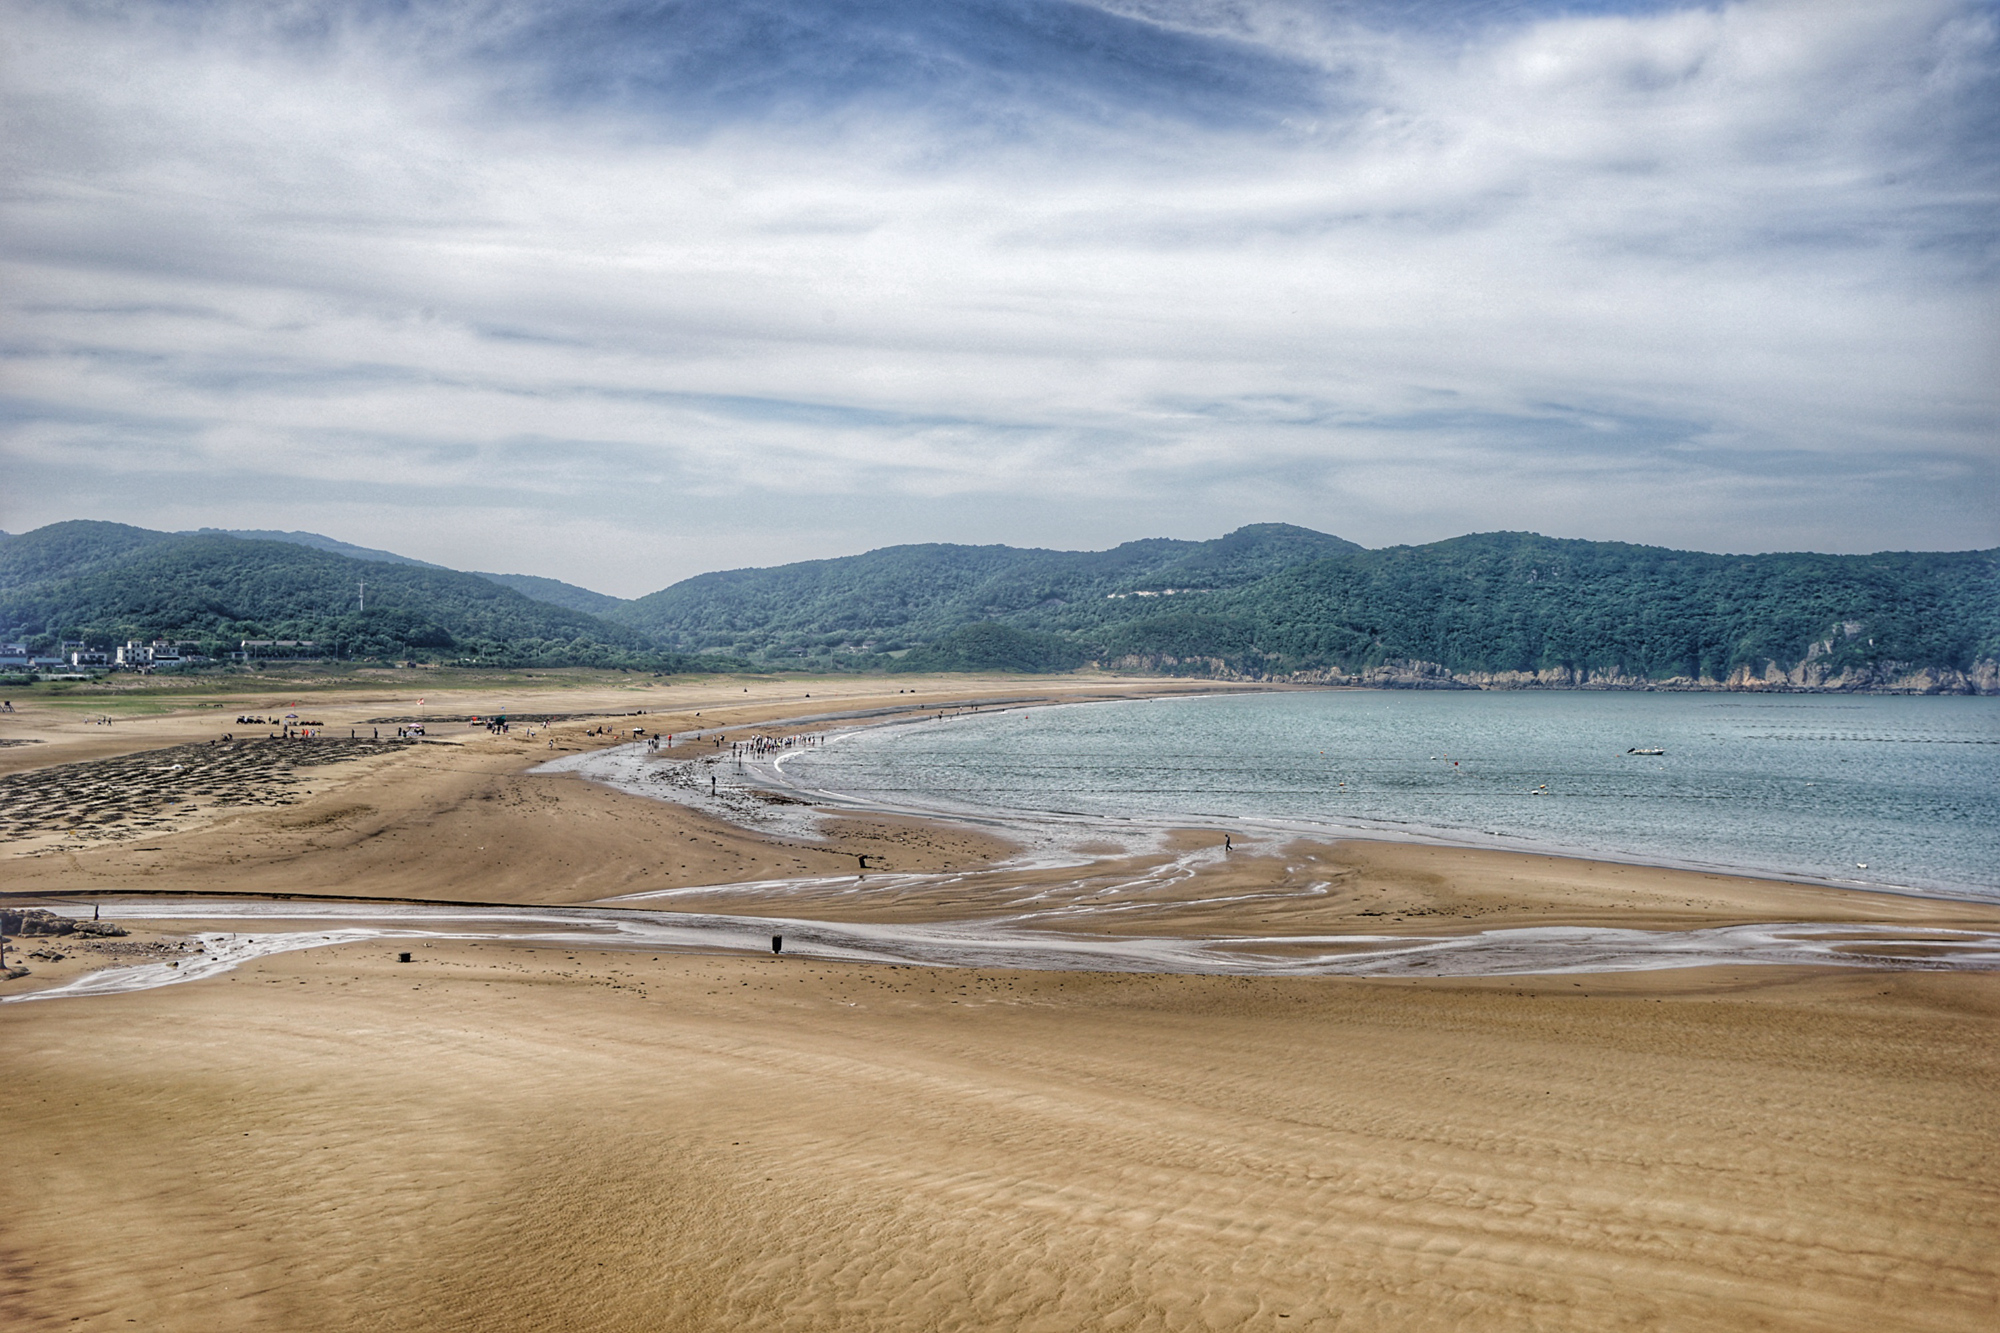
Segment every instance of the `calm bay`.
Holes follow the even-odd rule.
[[[787,759],[786,772],[803,784],[886,804],[949,811],[1046,813],[1216,823],[1266,821],[1327,834],[1415,837],[1799,877],[1840,884],[2000,901],[2000,698],[1797,694],[1327,690],[1231,695],[1019,709],[862,731]]]

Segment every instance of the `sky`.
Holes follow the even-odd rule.
[[[0,4],[0,530],[86,517],[164,528],[300,528],[461,568],[538,573],[631,597],[698,573],[934,540],[1091,550],[1142,537],[1210,538],[1250,522],[1292,522],[1377,547],[1501,529],[1719,551],[1961,549],[2000,546],[2000,7],[1960,0],[1710,4],[1193,0],[403,0]]]

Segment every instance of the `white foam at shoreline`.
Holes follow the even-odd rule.
[[[690,760],[665,757],[639,741],[566,756],[529,770],[534,774],[570,773],[632,795],[679,804],[755,831],[778,836],[819,838],[819,814],[811,805],[795,803],[795,798],[774,799],[767,785],[743,781],[740,765],[727,751]]]

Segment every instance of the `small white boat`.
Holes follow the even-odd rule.
[[[1664,756],[1665,750],[1660,747],[1634,747],[1625,752],[1629,755],[1644,756]]]

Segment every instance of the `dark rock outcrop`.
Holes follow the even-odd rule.
[[[78,920],[38,908],[0,908],[0,936],[38,937],[75,935],[89,937],[113,937],[126,935],[125,929],[111,922],[99,920]]]

